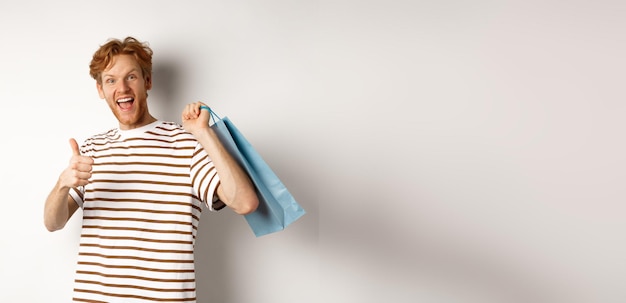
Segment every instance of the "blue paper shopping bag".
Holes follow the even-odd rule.
[[[259,201],[258,210],[244,216],[252,230],[257,237],[282,230],[305,214],[305,210],[300,206],[282,182],[244,136],[227,117],[220,118],[211,108],[207,108],[214,122],[211,127],[216,133],[222,144],[249,175],[256,188]]]

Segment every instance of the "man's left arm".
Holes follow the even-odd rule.
[[[183,110],[182,115],[183,127],[195,137],[205,150],[209,156],[215,167],[220,180],[220,184],[216,189],[219,199],[238,214],[244,215],[253,212],[258,207],[258,198],[254,187],[248,175],[228,152],[219,140],[213,129],[210,128],[209,123],[210,114],[207,110],[203,110],[199,107],[207,105],[200,102],[189,103]]]

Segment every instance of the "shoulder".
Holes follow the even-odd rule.
[[[173,122],[166,121],[162,121],[153,128],[147,132],[148,134],[161,137],[170,137],[173,141],[186,140],[184,141],[191,140],[195,140],[192,134],[186,131],[183,126],[177,123]]]
[[[121,137],[117,128],[113,128],[103,132],[95,134],[89,137],[85,140],[83,145],[96,145],[115,140],[117,140]]]
[[[183,127],[179,124],[175,122],[166,121],[162,121],[156,125],[152,130],[156,132],[161,132],[174,134],[178,134],[186,132]]]

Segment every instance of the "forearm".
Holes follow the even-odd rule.
[[[253,212],[258,205],[258,199],[253,185],[248,175],[222,145],[214,131],[210,127],[205,127],[198,130],[194,135],[199,142],[208,154],[214,165],[220,178],[220,185],[218,188],[218,194],[221,200],[238,214],[247,214]]]
[[[60,181],[56,184],[47,197],[44,208],[44,224],[49,231],[55,231],[63,228],[69,219],[70,213],[68,199],[72,199],[69,196],[69,188],[60,186]]]

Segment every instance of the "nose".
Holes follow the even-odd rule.
[[[118,91],[125,92],[129,90],[129,86],[127,82],[125,81],[119,81],[118,84]]]

